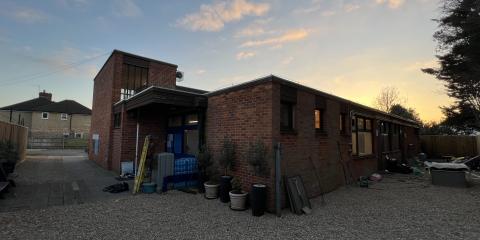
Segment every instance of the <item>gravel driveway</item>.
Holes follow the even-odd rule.
[[[480,185],[465,189],[460,189],[431,186],[427,180],[409,176],[393,175],[367,189],[352,186],[340,189],[325,196],[327,204],[323,207],[319,198],[312,200],[313,214],[299,216],[291,214],[286,208],[281,219],[270,213],[260,217],[252,217],[249,211],[239,212],[230,210],[228,206],[216,200],[206,200],[200,195],[194,195],[176,191],[171,191],[165,194],[126,196],[94,203],[53,207],[45,209],[0,213],[0,239],[232,239],[412,239],[480,239]]]

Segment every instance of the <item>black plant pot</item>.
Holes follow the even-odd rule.
[[[266,189],[266,185],[262,184],[253,184],[251,194],[250,193],[251,201],[252,216],[262,216],[264,213],[266,209],[266,196],[267,198]]]
[[[229,195],[229,191],[230,192],[232,187],[231,184],[232,177],[230,176],[221,176],[219,191],[220,202],[227,203],[230,201]]]

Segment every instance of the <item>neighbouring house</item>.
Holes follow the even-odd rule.
[[[393,115],[314,89],[272,75],[215,91],[209,92],[176,85],[177,65],[114,50],[94,80],[93,107],[89,158],[104,167],[119,172],[123,161],[138,162],[144,137],[148,135],[155,136],[155,152],[172,152],[177,156],[195,156],[201,144],[207,144],[216,158],[220,153],[223,139],[228,136],[237,146],[237,161],[231,174],[239,178],[245,191],[249,191],[252,183],[265,183],[268,187],[268,209],[273,210],[275,193],[274,182],[275,170],[273,166],[274,146],[280,142],[282,146],[282,159],[281,172],[282,176],[302,175],[309,198],[320,194],[319,181],[324,192],[332,191],[345,183],[343,166],[348,163],[348,168],[355,179],[385,168],[385,156],[405,160],[415,155],[419,149],[418,126],[416,122]],[[262,140],[270,150],[270,174],[265,177],[256,176],[247,163],[246,154],[249,144],[258,139]]]
[[[77,102],[72,100],[65,100],[58,102],[52,101],[52,94],[44,91],[39,93],[39,97],[29,100],[0,108],[0,121],[10,122],[27,127],[29,130],[29,139],[42,138],[62,138],[66,137],[77,138],[87,138],[90,130],[91,110]]]

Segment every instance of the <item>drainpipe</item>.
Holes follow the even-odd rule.
[[[10,108],[10,114],[9,121],[11,124],[12,120],[13,110],[14,109]]]
[[[276,147],[275,170],[275,201],[276,213],[277,217],[281,217],[281,144],[277,143]]]
[[[137,108],[136,125],[136,138],[135,153],[134,170],[135,174],[137,171],[136,171],[137,169],[138,154],[139,136],[139,131],[140,127],[139,122],[139,112]]]

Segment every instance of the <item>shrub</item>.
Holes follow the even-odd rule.
[[[236,145],[230,138],[226,137],[224,139],[219,161],[220,166],[224,169],[224,174],[227,175],[229,170],[233,169],[235,163],[236,153]]]
[[[268,165],[267,161],[268,151],[267,147],[263,142],[262,140],[258,139],[254,142],[249,144],[249,147],[247,153],[248,163],[253,167],[254,171],[257,176],[266,176],[268,173]]]

